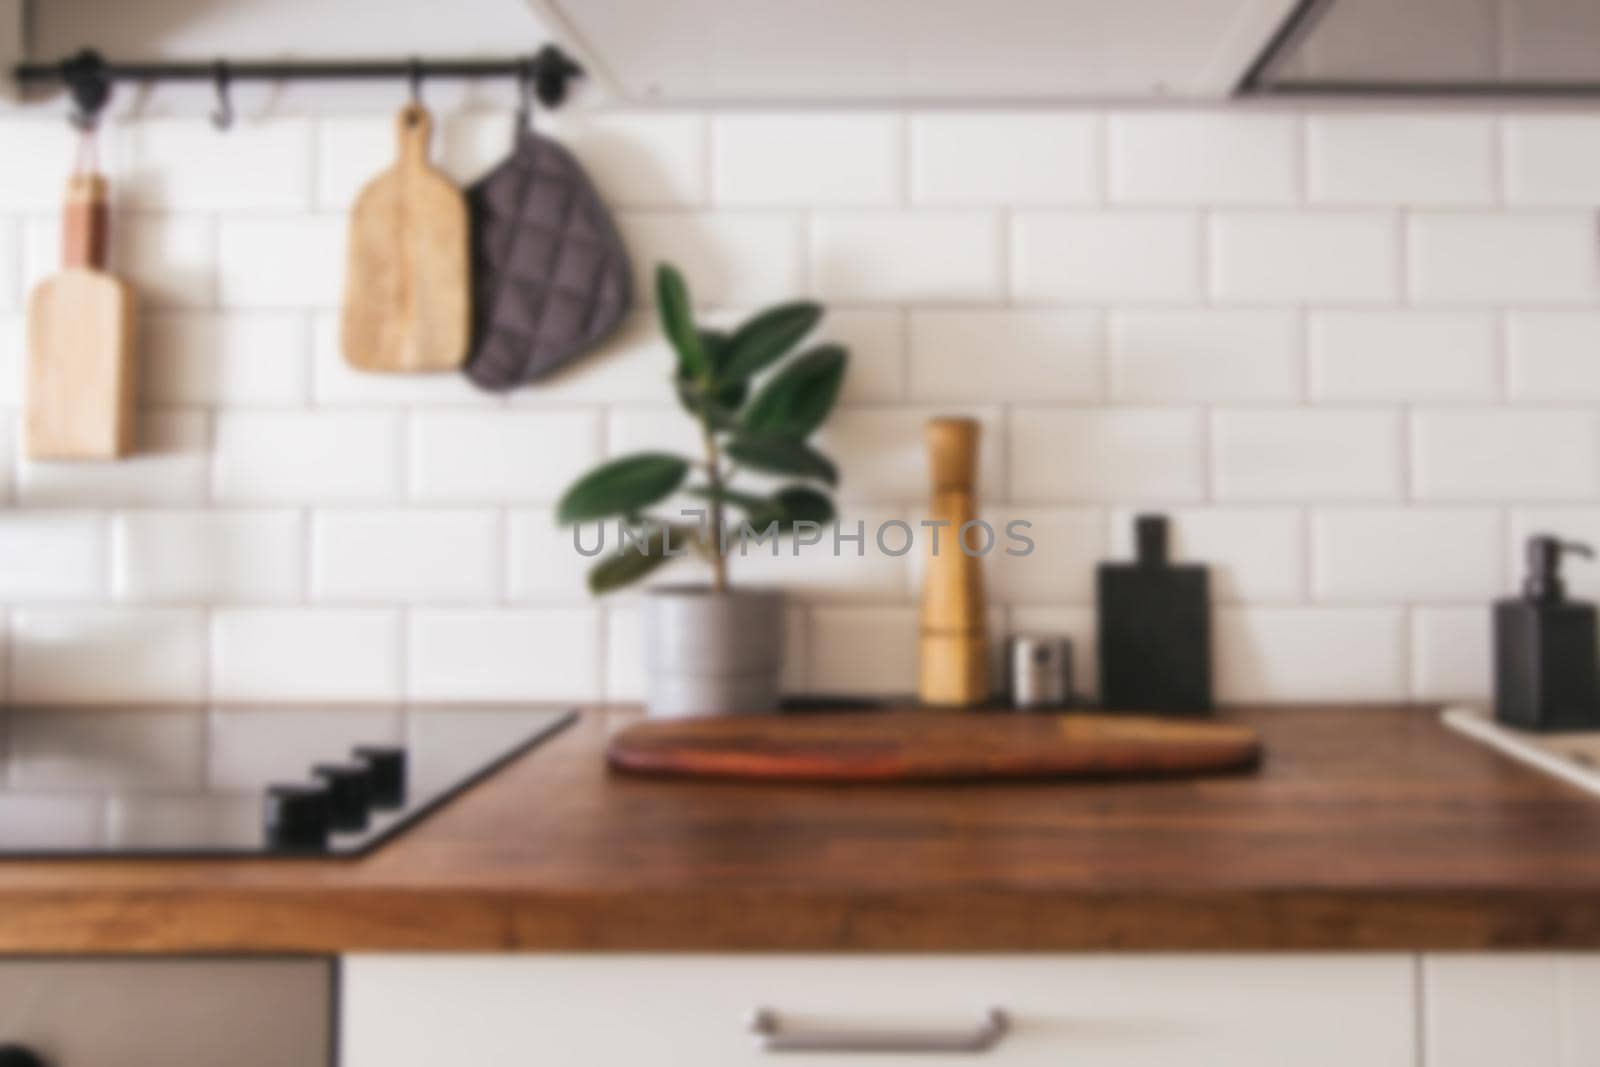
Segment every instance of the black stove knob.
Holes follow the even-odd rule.
[[[326,848],[331,824],[330,788],[324,783],[270,784],[265,791],[263,818],[267,842],[272,848],[294,851],[319,851]]]
[[[312,769],[313,778],[327,784],[329,795],[331,826],[338,831],[363,831],[368,825],[371,788],[371,771],[367,764],[360,762],[317,764]]]
[[[366,764],[370,770],[370,797],[372,808],[391,809],[404,807],[406,795],[407,754],[405,748],[394,746],[357,746],[351,752],[355,760]]]
[[[48,1063],[42,1057],[32,1050],[24,1046],[15,1044],[0,1045],[0,1067],[49,1067]]]

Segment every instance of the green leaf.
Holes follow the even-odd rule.
[[[641,542],[630,542],[607,556],[589,570],[587,584],[592,593],[599,595],[624,587],[645,577],[677,556],[667,554],[668,544],[681,549],[691,534],[684,528],[654,523],[647,531]]]
[[[730,430],[738,427],[737,412],[746,399],[748,390],[745,383],[737,382],[724,386],[708,385],[700,380],[686,377],[681,372],[674,377],[674,386],[680,403],[685,410],[695,417],[709,422],[714,430]],[[702,347],[714,378],[719,363],[727,349],[729,335],[715,330],[700,330],[699,334]]]
[[[803,485],[790,485],[769,496],[762,496],[725,488],[716,489],[706,486],[693,486],[684,491],[688,494],[706,500],[718,500],[739,508],[745,513],[747,523],[754,529],[763,529],[772,522],[777,522],[784,531],[791,530],[796,522],[804,521],[824,525],[832,521],[835,515],[831,500],[823,493]]]
[[[758,535],[776,522],[780,533],[793,533],[798,523],[806,522],[825,527],[836,517],[832,502],[825,494],[805,486],[791,485],[780,490],[771,497],[764,500],[765,508],[748,510],[744,526]]]
[[[833,503],[827,495],[815,489],[805,486],[785,486],[773,495],[777,511],[784,526],[792,526],[795,522],[804,521],[824,525],[834,520],[835,514]]]
[[[701,350],[705,358],[706,375],[704,381],[709,382],[715,380],[720,365],[728,348],[728,335],[720,331],[705,329],[699,329],[698,334]]]
[[[716,403],[729,412],[736,414],[746,400],[749,390],[749,381],[736,381],[727,384],[718,386],[713,390],[712,395]]]
[[[681,406],[696,418],[708,421],[714,430],[724,431],[738,429],[740,424],[737,413],[738,404],[743,402],[742,396],[732,397],[736,402],[731,405],[723,402],[719,394],[713,394],[709,397],[697,386],[680,378],[674,384]]]
[[[822,309],[814,303],[796,302],[777,306],[760,313],[741,325],[729,341],[722,359],[716,364],[719,381],[745,380],[778,360],[813,329],[822,316]]]
[[[837,485],[837,471],[832,462],[802,441],[778,434],[744,432],[728,442],[725,449],[728,455],[740,463],[753,469],[769,473],[795,475],[822,480],[830,485]]]
[[[745,426],[754,431],[804,438],[821,425],[833,407],[843,382],[848,356],[841,346],[830,344],[817,347],[799,356],[768,380],[754,398],[744,417]]]
[[[777,502],[772,498],[765,497],[726,488],[716,489],[706,486],[693,486],[685,490],[687,495],[711,501],[718,501],[735,506],[750,514],[763,513],[774,508]]]
[[[702,350],[706,356],[708,365],[714,370],[720,366],[728,350],[729,335],[723,331],[702,328],[698,330]]]
[[[688,471],[688,462],[680,457],[662,453],[639,453],[609,462],[585,475],[569,488],[558,505],[557,522],[568,523],[631,514],[668,496],[680,486]]]
[[[731,350],[729,336],[723,332],[712,330],[701,330],[702,347],[706,354],[711,372],[712,384],[702,391],[724,409],[736,413],[748,397],[748,382],[740,379],[724,379],[722,372]]]
[[[663,330],[679,356],[679,376],[696,381],[708,377],[711,367],[703,347],[701,336],[693,321],[688,287],[679,271],[672,264],[662,263],[657,266],[656,281],[656,298]]]

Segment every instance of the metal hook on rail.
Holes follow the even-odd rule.
[[[219,59],[214,63],[214,82],[217,98],[217,107],[210,117],[215,129],[225,132],[231,128],[234,122],[234,111],[229,92],[231,77],[228,65],[225,60]]]
[[[408,69],[408,82],[411,107],[422,107],[422,89],[424,77],[424,68],[420,58],[414,56],[409,60]]]
[[[60,63],[60,76],[68,88],[74,104],[74,111],[70,121],[82,132],[92,131],[98,124],[100,115],[110,98],[113,85],[104,60],[96,51],[86,49]]]

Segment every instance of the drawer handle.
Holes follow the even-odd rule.
[[[916,1053],[985,1053],[996,1047],[1010,1029],[1010,1021],[1003,1009],[991,1008],[977,1027],[956,1031],[937,1031],[818,1029],[811,1030],[786,1028],[776,1012],[762,1007],[753,1014],[749,1029],[757,1038],[762,1051],[769,1052]]]

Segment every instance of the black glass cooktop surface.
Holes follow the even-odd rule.
[[[574,722],[577,712],[544,708],[416,707],[395,708],[224,708],[12,709],[0,712],[6,740],[4,786],[0,790],[0,858],[359,856],[397,836],[461,793]]]

